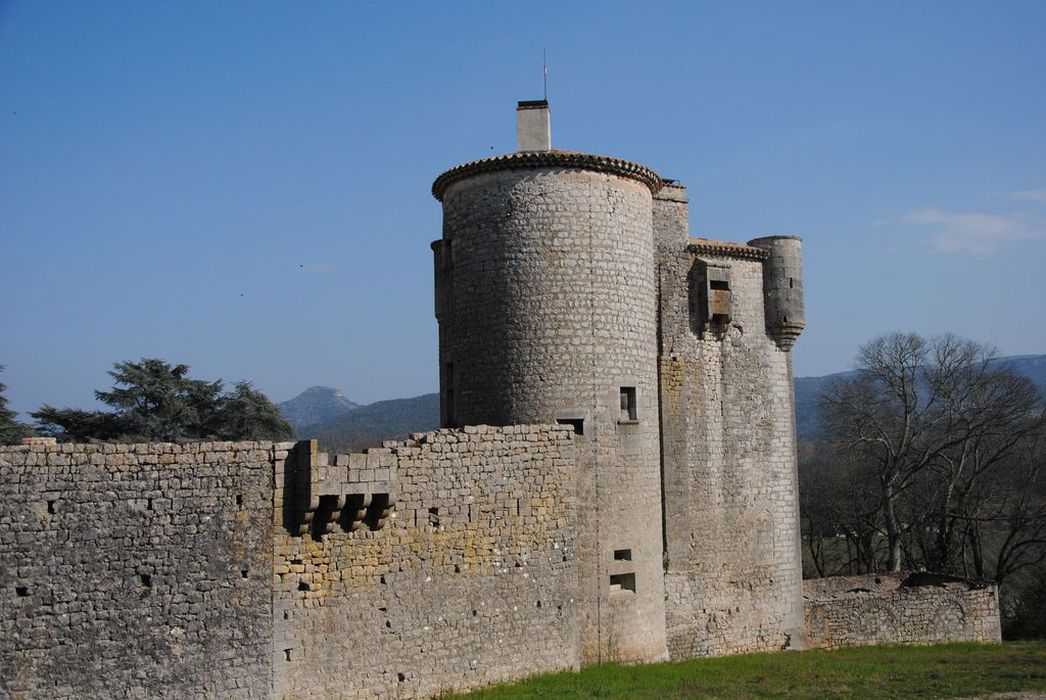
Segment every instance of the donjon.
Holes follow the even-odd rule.
[[[802,645],[803,624],[790,349],[804,326],[800,240],[793,237],[764,237],[743,245],[690,237],[685,188],[627,160],[552,149],[548,103],[530,102],[518,106],[518,152],[457,166],[438,177],[432,192],[443,204],[443,237],[434,243],[443,425],[563,422],[574,428],[577,454],[581,661],[643,660]]]
[[[935,578],[889,576],[801,582],[791,350],[804,325],[801,242],[792,236],[770,236],[739,244],[691,236],[685,187],[627,160],[552,149],[549,105],[543,101],[518,104],[518,151],[457,166],[437,177],[431,192],[443,205],[443,235],[433,243],[442,427],[351,455],[322,454],[315,443],[231,442],[75,445],[39,439],[0,451],[0,696],[423,697],[607,661],[644,662],[746,652],[896,642],[999,640],[998,593],[993,585]]]

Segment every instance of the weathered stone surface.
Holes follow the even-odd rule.
[[[52,445],[0,448],[0,666],[0,696],[96,697],[193,696],[268,697],[271,639],[272,443],[206,443],[202,444]]]
[[[273,542],[273,675],[275,696],[378,697],[413,697],[514,679],[537,673],[578,667],[577,497],[571,431],[561,426],[468,427],[460,430],[441,430],[390,443],[378,454],[395,474],[394,491],[395,507],[381,528],[366,525],[352,532],[338,526],[319,537],[277,526]],[[286,490],[286,470],[276,470],[276,491]],[[276,502],[276,523],[284,523],[280,499]]]
[[[811,648],[832,648],[878,644],[926,644],[963,641],[978,642],[1000,642],[1001,636],[997,586],[991,583],[925,575],[901,573],[824,578],[806,581],[804,587],[807,640]]]

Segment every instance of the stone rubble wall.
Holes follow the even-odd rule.
[[[572,431],[562,426],[468,427],[421,434],[366,452],[378,481],[363,481],[369,490],[388,473],[393,507],[383,523],[360,521],[353,531],[351,506],[321,534],[323,517],[316,514],[311,533],[298,534],[298,516],[280,511],[294,503],[295,477],[303,468],[293,451],[276,474],[276,525],[274,539],[274,636],[272,652],[274,697],[425,697],[579,666],[577,512]],[[331,483],[330,462],[350,465],[346,488],[352,490],[352,464],[366,461],[314,455],[315,473]]]
[[[225,442],[186,444],[86,444],[0,447],[0,697],[85,697],[208,696],[267,697],[270,690],[272,516],[273,443]]]
[[[920,574],[901,573],[811,579],[804,582],[804,601],[807,642],[810,648],[832,649],[842,647],[881,644],[929,644],[949,642],[1001,642],[1001,633],[997,586],[991,583]]]

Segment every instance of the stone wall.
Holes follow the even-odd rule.
[[[655,660],[665,658],[660,476],[656,346],[656,288],[650,183],[602,170],[599,158],[577,155],[582,162],[573,167],[512,167],[512,158],[500,168],[457,179],[443,191],[443,239],[435,244],[443,416],[446,425],[485,423],[498,425],[568,421],[577,428],[578,490],[585,495],[578,512],[582,662]],[[634,404],[634,415],[622,411],[622,394]]]
[[[276,476],[277,525],[274,540],[274,695],[293,697],[414,697],[515,679],[538,673],[579,667],[576,502],[572,432],[561,426],[478,427],[421,434],[362,455],[331,457],[318,454],[292,454]],[[303,535],[301,513],[280,512],[310,500],[316,508]],[[312,499],[298,500],[295,480],[311,471]],[[388,491],[390,509],[383,519],[373,504],[382,501],[382,488]],[[370,491],[369,506],[358,496]]]
[[[812,648],[832,648],[878,644],[928,644],[950,642],[1000,642],[1001,634],[997,587],[991,583],[927,574],[907,574],[903,573],[811,579],[804,582],[804,603],[808,645]]]
[[[655,200],[661,321],[660,368],[665,547],[666,628],[670,655],[679,658],[802,647],[803,628],[794,421],[790,357],[768,333],[765,319],[762,251],[735,244],[698,244],[688,236],[684,189],[669,187]],[[702,326],[694,311],[699,303],[696,278],[712,269],[729,283],[729,320]]]
[[[0,449],[0,697],[267,696],[270,688],[272,537],[272,462],[280,444],[226,443],[25,446]]]

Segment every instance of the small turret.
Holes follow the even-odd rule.
[[[750,240],[748,245],[766,250],[770,254],[764,265],[763,283],[767,329],[782,350],[789,351],[805,326],[802,268],[802,240],[794,236],[771,236]]]

